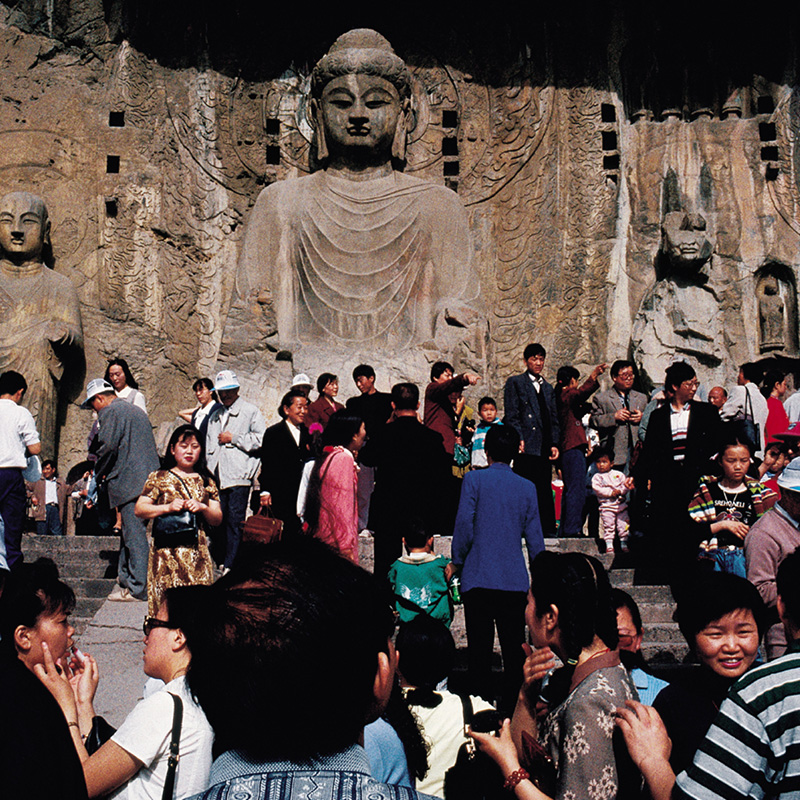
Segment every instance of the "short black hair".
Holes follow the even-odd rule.
[[[316,382],[316,387],[319,394],[322,395],[324,388],[330,383],[338,380],[338,376],[334,374],[325,372],[320,374]]]
[[[278,408],[278,413],[281,418],[285,420],[286,418],[285,408],[291,406],[295,398],[302,397],[303,399],[308,400],[307,394],[302,390],[298,388],[292,388],[282,398]]]
[[[619,359],[614,361],[610,369],[610,375],[612,379],[618,375],[620,371],[629,367],[635,371],[635,366],[633,362],[629,360]]]
[[[559,387],[565,387],[570,383],[573,378],[578,380],[580,373],[574,366],[566,365],[558,369],[556,377],[556,382]]]
[[[784,605],[786,614],[795,626],[800,626],[800,548],[797,548],[782,561],[778,568],[776,577],[777,591]]]
[[[399,669],[405,681],[415,687],[432,690],[444,679],[448,677],[454,666],[456,654],[456,646],[452,635],[444,623],[427,615],[420,614],[410,621],[400,625],[395,644],[398,652],[399,660]]]
[[[428,533],[421,517],[416,516],[409,520],[408,524],[404,532],[403,537],[408,548],[419,548],[424,547],[433,534]]]
[[[204,387],[213,392],[214,388],[214,385],[211,379],[207,377],[202,378],[197,378],[192,385],[192,390],[196,392],[201,388]]]
[[[57,467],[56,462],[52,459],[46,459],[42,461],[41,466],[43,468],[47,466],[51,466],[54,470],[55,471],[57,471]]]
[[[637,604],[630,594],[614,586],[611,591],[612,601],[616,612],[621,608],[625,608],[630,612],[632,621],[638,634],[642,635],[643,629],[641,615]]]
[[[42,617],[52,616],[59,613],[71,613],[75,607],[76,599],[72,588],[60,580],[58,568],[51,559],[43,557],[32,563],[23,563],[17,566],[7,578],[0,600],[0,648],[7,651],[14,649],[14,630],[21,625],[32,629]]]
[[[480,412],[485,405],[491,405],[497,408],[497,404],[494,398],[489,396],[484,396],[479,400],[478,405],[478,411]]]
[[[732,574],[720,572],[710,572],[696,580],[679,595],[676,609],[673,618],[678,624],[682,634],[691,648],[695,645],[696,636],[712,622],[740,609],[751,610],[759,632],[759,637],[763,636],[767,626],[767,611],[763,601],[756,588],[748,580]]]
[[[531,343],[526,346],[523,353],[523,358],[526,362],[530,358],[540,355],[546,359],[546,350],[540,343]]]
[[[783,371],[772,367],[771,369],[767,370],[763,378],[761,390],[763,395],[768,398],[777,384],[783,382],[786,377],[786,373]]]
[[[592,451],[591,458],[592,463],[596,463],[599,459],[604,457],[609,459],[613,466],[614,463],[614,453],[610,448],[601,446],[602,447],[597,447]]]
[[[359,364],[353,371],[352,376],[354,381],[361,377],[372,378],[376,378],[376,373],[372,366],[365,364]]]
[[[250,761],[279,760],[305,761],[337,752],[355,743],[376,708],[373,691],[379,652],[387,652],[395,618],[384,586],[377,578],[311,537],[299,537],[269,545],[245,543],[232,570],[203,593],[204,628],[194,645],[187,680],[215,732],[217,751],[241,750]],[[280,720],[280,724],[263,724],[266,719]]]
[[[396,410],[416,410],[419,403],[419,390],[417,386],[412,383],[405,382],[396,384],[391,388],[391,400]]]
[[[455,369],[449,362],[443,361],[436,361],[431,368],[430,376],[430,380],[433,381],[437,380],[445,371],[449,370],[455,374]]]
[[[687,362],[679,361],[672,364],[666,369],[664,385],[666,389],[676,389],[685,381],[691,380],[696,377],[696,372]]]
[[[14,395],[21,390],[27,391],[27,383],[22,374],[12,370],[0,374],[0,395]]]
[[[194,425],[188,423],[180,426],[173,431],[166,447],[163,458],[161,460],[161,468],[164,470],[169,470],[175,467],[177,463],[174,455],[171,449],[178,443],[193,438],[197,441],[200,447],[200,453],[194,468],[197,473],[205,477],[210,477],[206,467],[205,444],[205,438]]]
[[[509,464],[519,452],[520,438],[519,434],[512,425],[492,425],[489,429],[484,440],[484,449],[487,455],[494,462]]]
[[[763,368],[758,363],[752,362],[748,362],[740,365],[740,370],[747,382],[752,382],[756,384],[760,384],[763,376]]]

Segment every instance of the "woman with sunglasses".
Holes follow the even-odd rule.
[[[214,734],[202,710],[194,701],[184,680],[192,658],[190,642],[194,640],[198,624],[198,594],[206,587],[184,587],[168,589],[155,617],[146,617],[144,623],[144,673],[164,682],[164,686],[138,703],[117,731],[91,755],[83,742],[92,734],[94,715],[93,700],[98,684],[97,662],[87,656],[84,666],[75,670],[57,668],[49,651],[45,649],[42,669],[36,673],[57,700],[67,719],[78,721],[70,729],[74,745],[81,760],[89,798],[99,797],[124,786],[124,790],[117,798],[162,800],[169,769],[170,744],[173,737],[176,706],[173,695],[182,702],[179,750],[180,767],[175,777],[173,797],[178,800],[195,794],[207,788],[212,757],[211,752]]]

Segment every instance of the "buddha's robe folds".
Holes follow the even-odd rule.
[[[398,172],[385,177],[355,182],[321,170],[310,176],[278,182],[262,191],[252,211],[246,231],[237,285],[240,297],[255,291],[270,290],[275,308],[279,335],[283,343],[340,342],[399,348],[431,339],[437,315],[444,310],[458,317],[458,309],[478,297],[478,282],[473,269],[474,252],[463,205],[451,190]]]

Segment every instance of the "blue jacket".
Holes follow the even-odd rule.
[[[470,472],[464,477],[452,544],[452,560],[454,564],[462,566],[461,583],[463,591],[479,588],[526,592],[529,587],[529,580],[522,548],[522,537],[526,541],[530,561],[545,548],[543,534],[539,516],[536,489],[533,483],[515,474],[506,463],[494,463],[487,469]]]
[[[524,454],[549,457],[551,446],[558,446],[560,439],[560,432],[554,388],[544,380],[541,388],[543,392],[551,429],[549,441],[543,441],[543,427],[537,393],[527,372],[520,375],[510,377],[505,384],[504,394],[505,424],[510,424],[516,429],[524,443]]]

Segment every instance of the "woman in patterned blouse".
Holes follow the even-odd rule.
[[[598,560],[583,554],[542,552],[533,561],[526,619],[533,645],[525,665],[525,680],[512,721],[506,719],[498,736],[473,733],[476,743],[499,764],[508,788],[521,800],[608,800],[633,796],[640,780],[623,747],[615,748],[615,710],[629,699],[637,699],[636,691],[619,657],[616,618],[608,576]],[[554,654],[566,665],[552,674],[546,687],[541,682],[554,666]]]

